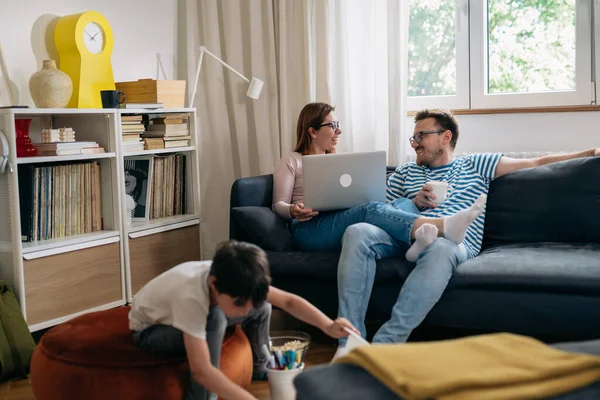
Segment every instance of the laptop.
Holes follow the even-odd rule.
[[[306,208],[310,208],[317,211],[324,211],[345,209],[371,201],[385,202],[386,186],[386,151],[381,151],[362,152],[337,154],[309,155],[303,157],[303,183],[304,197],[303,202]]]

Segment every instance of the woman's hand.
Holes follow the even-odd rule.
[[[355,332],[360,335],[360,333],[349,321],[344,318],[338,318],[334,321],[326,328],[325,333],[330,336],[334,338],[346,337],[350,334],[343,328],[347,328]]]
[[[427,208],[435,208],[438,204],[432,201],[436,197],[433,193],[433,188],[429,185],[426,184],[417,194],[417,196],[412,200],[415,205],[420,209]]]
[[[290,213],[291,217],[296,219],[300,222],[304,222],[309,220],[319,213],[309,208],[304,208],[304,205],[301,203],[296,203],[291,205],[290,209]]]

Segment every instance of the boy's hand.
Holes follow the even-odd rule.
[[[347,328],[359,334],[361,333],[348,321],[344,318],[337,318],[332,324],[328,326],[325,333],[334,338],[346,337],[350,335],[346,332],[344,328]]]

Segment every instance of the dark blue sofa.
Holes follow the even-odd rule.
[[[515,172],[493,181],[489,193],[482,252],[479,256],[460,265],[444,295],[423,323],[423,327],[439,327],[486,332],[506,331],[551,340],[583,340],[600,338],[600,158],[582,158]],[[256,243],[267,251],[270,260],[273,285],[302,296],[333,317],[337,314],[337,290],[336,273],[339,253],[305,253],[294,250],[286,223],[271,211],[272,175],[241,178],[233,183],[231,194],[230,238]],[[380,322],[388,318],[401,286],[414,265],[401,258],[379,260],[375,284],[367,315],[368,322]]]

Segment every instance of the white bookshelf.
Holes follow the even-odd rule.
[[[146,258],[138,261],[140,243],[160,248],[162,236],[171,241],[184,240],[200,222],[200,189],[195,108],[170,109],[29,109],[0,109],[0,131],[4,133],[9,143],[9,158],[14,170],[0,175],[0,245],[0,278],[10,282],[15,290],[23,313],[32,331],[46,328],[87,312],[111,308],[126,304],[133,298],[132,279],[135,287],[157,275],[157,269],[143,271],[144,264],[172,266],[170,260],[159,254],[156,260]],[[95,161],[100,165],[102,213],[102,230],[89,233],[28,242],[21,242],[20,192],[18,174],[21,167],[39,164],[45,166],[74,161]],[[130,157],[165,155],[169,153],[186,154],[186,214],[144,221],[135,221],[130,225],[126,224],[124,161]],[[187,113],[191,138],[190,146],[128,153],[123,153],[121,139],[121,114],[159,114],[163,113]],[[41,129],[67,126],[75,129],[77,141],[94,141],[106,149],[104,153],[63,156],[17,157],[15,119],[32,118],[29,135],[33,142],[39,142]],[[186,247],[197,247],[199,255],[200,238],[198,228],[198,237],[193,237]],[[163,246],[177,248],[170,242]],[[174,251],[173,261],[179,256]]]
[[[64,156],[37,156],[31,157],[17,158],[17,164],[20,165],[22,164],[45,163],[75,161],[94,160],[99,159],[112,158],[116,158],[116,152],[108,152],[106,153],[91,154],[87,154]]]
[[[169,265],[170,260],[176,260],[183,261],[189,252],[184,251],[178,254],[177,246],[187,247],[194,246],[199,250],[200,246],[199,229],[197,238],[180,245],[179,241],[185,239],[176,235],[182,232],[188,232],[200,223],[200,193],[198,141],[196,125],[196,110],[192,108],[172,108],[170,109],[119,109],[117,123],[121,124],[120,116],[124,114],[132,115],[188,114],[188,130],[191,137],[189,146],[171,148],[126,152],[121,147],[119,151],[120,157],[123,161],[132,158],[162,156],[173,154],[185,154],[186,166],[185,170],[186,188],[186,213],[182,215],[177,215],[154,219],[142,220],[132,220],[130,225],[123,217],[123,239],[126,264],[127,301],[131,301],[138,287],[144,282],[161,272],[161,267],[148,267],[148,271],[139,271],[144,268],[139,256],[141,252],[149,263],[164,257],[165,270],[175,265]],[[170,256],[161,253],[161,244],[165,253],[174,252]],[[124,178],[121,183],[123,192],[125,194],[125,183]],[[156,254],[146,255],[146,251],[156,251]],[[127,212],[123,201],[123,216]]]
[[[195,146],[187,146],[185,147],[179,147],[160,149],[145,150],[141,151],[131,152],[125,152],[124,155],[126,157],[140,156],[149,155],[169,153],[186,152],[197,150]]]
[[[120,237],[120,230],[102,230],[89,233],[68,236],[52,239],[29,242],[22,243],[22,254],[28,254],[38,252],[52,252],[47,255],[62,253],[61,249],[67,247],[88,244],[88,247],[96,245],[100,242],[104,242],[108,239]]]
[[[130,234],[142,231],[158,229],[175,225],[186,224],[189,222],[195,223],[199,223],[199,215],[195,214],[186,214],[180,215],[167,217],[145,221],[133,221],[128,227],[127,232]]]

